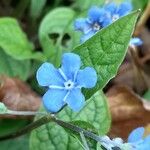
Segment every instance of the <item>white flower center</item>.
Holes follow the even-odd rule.
[[[70,80],[69,80],[64,83],[65,89],[69,90],[73,88],[74,88],[74,82],[73,82]]]
[[[93,28],[94,30],[99,31],[101,27],[100,26],[98,23],[94,23]]]
[[[112,16],[112,20],[113,22],[117,20],[118,18],[119,20],[119,15],[116,14]]]

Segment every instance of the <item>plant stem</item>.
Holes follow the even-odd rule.
[[[63,121],[58,119],[53,115],[49,114],[30,124],[24,128],[16,132],[6,135],[0,137],[0,141],[6,140],[18,137],[28,133],[29,132],[45,124],[50,122],[54,122],[60,126],[68,129],[78,134],[82,133],[85,136],[94,140],[98,142],[100,142],[103,147],[107,148],[106,146],[110,144],[113,145],[113,141],[109,140],[105,140],[105,138],[99,136],[91,132],[80,127],[74,125],[70,123],[66,122]],[[89,150],[88,148],[87,150]]]
[[[97,135],[91,132],[80,127],[74,125],[70,123],[62,121],[63,120],[55,119],[54,122],[55,122],[62,127],[66,128],[72,131],[73,132],[80,134],[82,132],[84,135],[85,136],[94,140],[98,142],[102,141],[101,140],[101,138]]]
[[[83,144],[84,146],[84,150],[90,150],[85,137],[83,133],[81,132],[80,131],[80,136]]]
[[[46,115],[48,113],[44,112],[40,112],[28,111],[19,111],[9,110],[3,115],[15,115],[28,116],[42,115]]]
[[[24,128],[16,132],[6,135],[0,137],[0,141],[6,140],[18,137],[28,133],[29,132],[41,126],[42,125],[47,123],[54,119],[54,116],[46,115],[48,116],[45,116],[34,122],[30,124]]]

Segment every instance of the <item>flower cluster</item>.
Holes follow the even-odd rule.
[[[143,136],[144,134],[144,129],[143,127],[139,127],[139,128],[134,129],[129,135],[127,143],[123,143],[125,142],[120,138],[116,138],[111,140],[111,139],[107,136],[100,137],[100,140],[99,140],[102,146],[108,150],[112,150],[116,148],[116,149],[125,150],[150,150],[150,135],[144,138]]]
[[[97,75],[95,70],[91,67],[87,67],[82,70],[80,70],[81,62],[80,57],[77,55],[73,53],[65,53],[62,58],[62,63],[61,68],[57,69],[51,64],[47,62],[43,63],[40,67],[37,72],[37,80],[39,84],[39,85],[48,87],[48,91],[44,94],[43,99],[43,103],[45,107],[48,111],[53,113],[59,111],[63,106],[67,104],[71,109],[75,111],[79,111],[84,105],[85,101],[85,98],[81,91],[82,87],[86,88],[90,88],[94,87],[97,81]]]
[[[132,6],[131,3],[127,2],[123,2],[119,5],[113,2],[112,2],[110,3],[109,3],[100,8],[95,6],[91,8],[88,12],[88,18],[81,18],[76,20],[74,24],[75,28],[75,30],[80,31],[84,34],[83,35],[81,38],[81,42],[84,42],[91,37],[98,31],[103,28],[107,26],[121,17],[127,14],[132,10]]]
[[[150,135],[144,138],[144,129],[143,127],[139,127],[139,128],[134,129],[130,134],[128,138],[128,142],[132,147],[133,150],[150,150]]]

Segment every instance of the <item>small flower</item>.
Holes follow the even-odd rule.
[[[93,6],[88,12],[88,18],[81,18],[76,20],[74,24],[75,30],[81,31],[84,34],[82,38],[81,37],[81,42],[83,42],[90,38],[91,37],[98,31],[104,27],[105,27],[111,23],[111,20],[106,12],[103,8],[98,8],[100,7]]]
[[[150,135],[144,138],[143,135],[144,137],[144,129],[143,127],[139,127],[139,128],[134,129],[130,134],[128,138],[128,144],[129,142],[131,146],[132,144],[133,150],[150,150]]]
[[[117,3],[112,2],[107,4],[104,6],[104,8],[109,14],[113,23],[115,21],[118,19],[123,16],[128,14],[132,9],[132,6],[130,2],[123,2],[119,5],[115,4]]]
[[[144,43],[143,42],[140,38],[135,37],[131,39],[130,42],[131,47],[132,45],[135,46],[140,46]]]
[[[57,69],[51,64],[47,62],[43,63],[40,67],[37,72],[37,80],[40,86],[46,86],[50,89],[44,94],[43,99],[43,103],[46,109],[51,112],[56,112],[60,110],[63,106],[67,104],[73,111],[78,111],[83,107],[85,102],[85,98],[83,94],[81,93],[81,89],[82,87],[86,88],[90,88],[94,87],[97,81],[97,75],[95,70],[91,67],[87,67],[82,70],[80,70],[81,62],[80,58],[78,55],[71,53],[65,53],[62,58],[62,66],[58,69]]]
[[[102,146],[106,149],[109,150],[129,150],[130,149],[131,150],[131,145],[127,143],[124,143],[124,142],[121,138],[117,137],[118,138],[111,139],[107,136],[101,136],[100,138],[99,136],[99,141]]]

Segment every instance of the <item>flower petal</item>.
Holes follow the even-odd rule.
[[[130,41],[130,45],[132,45],[139,46],[143,44],[143,41],[139,38],[132,38]]]
[[[89,19],[94,22],[98,22],[100,18],[100,17],[104,15],[104,9],[100,9],[99,7],[98,7],[95,6],[91,7],[88,13]]]
[[[142,139],[144,132],[144,128],[143,127],[139,127],[139,128],[134,129],[130,134],[128,138],[128,142],[132,142],[130,143],[135,142],[136,142]]]
[[[103,28],[111,24],[112,23],[112,19],[111,18],[108,14],[104,14],[103,17],[100,18],[99,23],[100,23],[102,28]]]
[[[90,30],[91,26],[86,19],[80,18],[81,19],[77,19],[74,24],[75,31],[76,30],[78,30],[84,33],[86,33]]]
[[[83,94],[82,94],[80,89],[72,89],[74,90],[70,91],[70,93],[66,99],[66,102],[71,109],[74,109],[72,110],[77,112],[78,111],[84,106],[85,102],[85,98]]]
[[[62,64],[61,68],[65,75],[67,76],[68,80],[72,80],[73,82],[74,78],[74,77],[77,72],[80,68],[81,64],[81,61],[79,55],[72,53],[67,53],[63,54],[62,60]]]
[[[48,111],[54,113],[52,112],[56,112],[58,111],[64,106],[65,102],[63,100],[67,93],[67,91],[65,90],[53,89],[49,89],[44,95],[42,99],[43,99],[43,103],[45,107]]]
[[[63,79],[56,68],[51,64],[46,62],[44,63],[43,63],[37,71],[36,77],[39,84],[39,85],[43,86],[58,85],[62,85],[63,83]]]
[[[127,14],[131,11],[132,11],[132,6],[130,2],[124,2],[122,3],[121,3],[118,9],[118,12],[119,16],[123,16]]]
[[[150,148],[150,135],[148,135],[145,139],[144,137],[144,142],[145,144],[148,143]]]
[[[110,16],[112,16],[116,13],[117,7],[117,5],[113,2],[106,4],[104,8],[104,9],[110,13]]]
[[[93,36],[96,32],[92,30],[86,34],[83,35],[80,40],[82,44],[84,42]]]
[[[77,75],[77,79],[75,80],[77,80],[77,84],[82,87],[87,88],[91,88],[95,86],[97,81],[97,75],[95,69],[91,67],[87,67],[84,69],[79,71]]]

